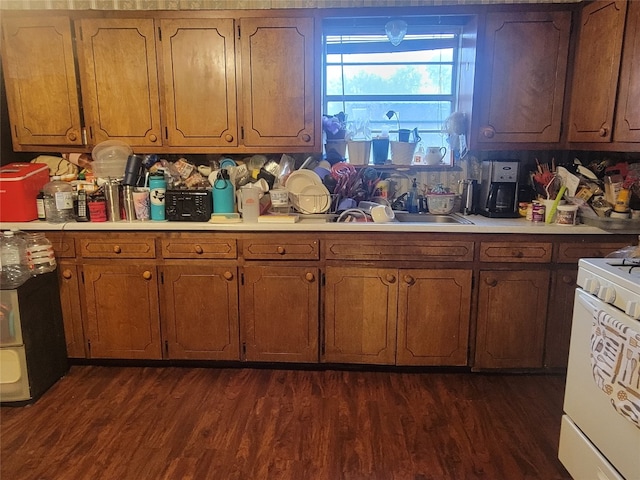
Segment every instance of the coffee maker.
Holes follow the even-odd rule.
[[[477,212],[487,217],[498,218],[514,218],[519,217],[517,205],[519,164],[518,160],[485,160],[482,162],[480,194],[478,204]]]

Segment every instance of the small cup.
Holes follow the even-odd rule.
[[[133,204],[135,212],[136,219],[143,221],[150,220],[150,205],[149,190],[147,189],[138,188],[132,192]]]
[[[409,142],[411,131],[410,129],[399,129],[398,132],[398,140],[401,142]]]

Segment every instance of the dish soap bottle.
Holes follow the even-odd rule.
[[[407,211],[411,213],[418,213],[418,197],[419,195],[417,183],[417,178],[413,178],[412,183],[407,196]]]

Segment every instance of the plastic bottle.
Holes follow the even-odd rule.
[[[43,189],[46,220],[52,223],[64,223],[74,220],[73,195],[73,187],[67,182],[62,181],[59,176],[54,176],[50,182],[44,185]]]
[[[53,247],[51,243],[46,237],[44,233],[31,233],[26,235],[26,257],[30,273],[34,275],[50,272],[55,270],[57,264]]]
[[[213,186],[213,209],[214,213],[233,213],[235,210],[234,198],[235,196],[234,187],[231,181],[228,173],[226,169],[219,170],[219,172]]]
[[[161,221],[165,220],[165,199],[167,184],[163,173],[159,174],[152,174],[149,178],[150,200],[150,220]]]
[[[31,277],[27,264],[25,252],[25,243],[20,237],[15,235],[13,231],[4,232],[0,240],[0,263],[1,267],[0,282],[1,289],[15,289]]]
[[[407,211],[411,213],[418,213],[418,197],[419,195],[417,183],[417,179],[413,178],[411,187],[409,190],[407,198]]]

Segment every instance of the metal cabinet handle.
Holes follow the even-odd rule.
[[[143,272],[142,277],[146,280],[150,280],[152,278],[152,274],[149,270]]]
[[[113,248],[113,252],[117,254],[120,254],[121,252],[122,251],[120,246],[119,245],[115,245]]]
[[[315,275],[313,273],[309,272],[308,271],[305,275],[305,279],[309,282],[311,282],[315,280]]]
[[[199,245],[195,245],[194,249],[196,254],[202,254],[203,252],[203,248]]]
[[[278,254],[283,255],[287,252],[286,251],[284,247],[280,246],[278,246],[276,250]]]
[[[70,269],[65,269],[62,273],[63,278],[67,279],[71,279],[72,277],[72,273]]]
[[[234,276],[232,272],[228,271],[226,271],[223,275],[223,277],[227,280],[232,280]]]

